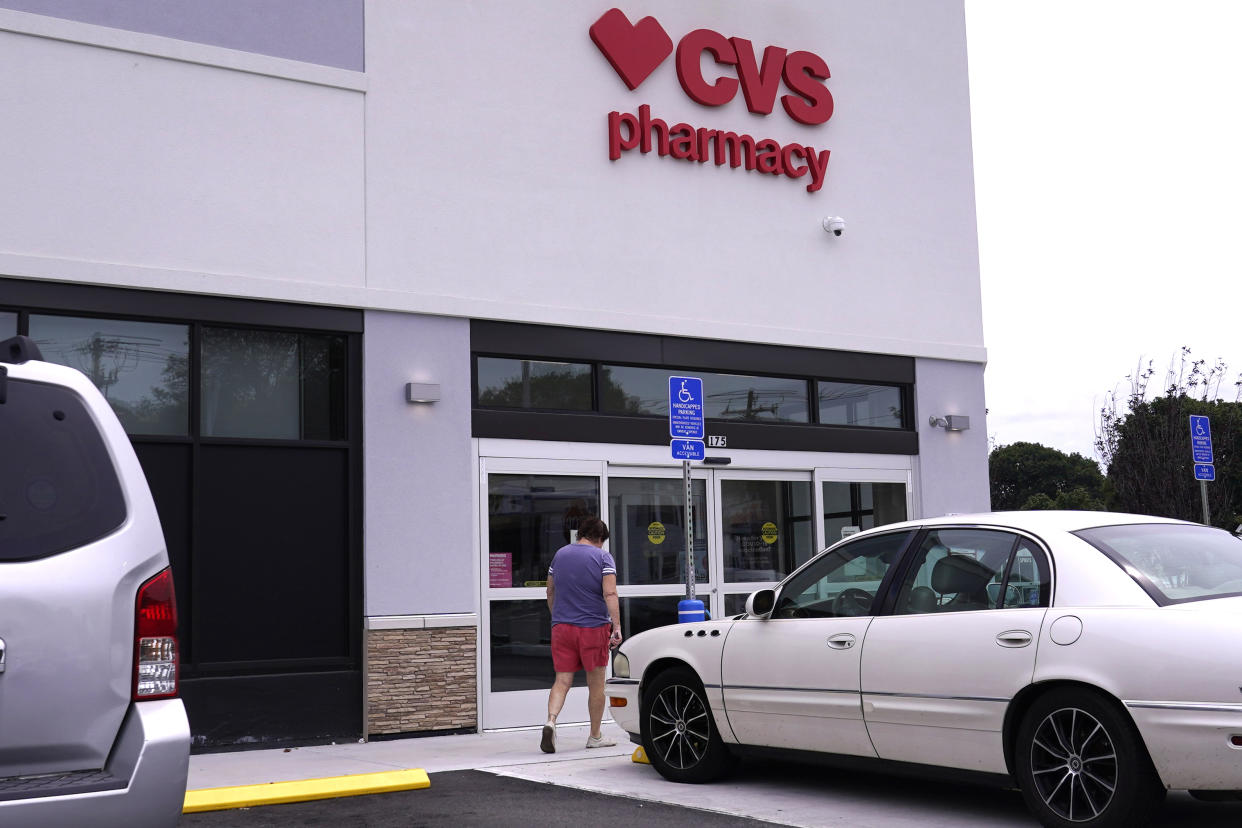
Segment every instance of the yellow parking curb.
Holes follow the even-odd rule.
[[[306,801],[369,794],[428,788],[431,782],[423,769],[402,770],[295,781],[193,790],[187,791],[182,813],[190,813]]]

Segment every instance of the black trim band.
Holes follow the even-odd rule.
[[[472,435],[478,438],[503,438],[648,445],[666,445],[670,442],[667,419],[511,410],[475,409],[472,413]],[[918,455],[918,434],[908,431],[811,425],[763,424],[710,420],[706,424],[707,435],[725,435],[729,448]]]
[[[629,364],[672,367],[734,373],[747,372],[911,385],[915,382],[915,361],[912,357],[646,334],[629,333],[478,320],[471,320],[471,348],[473,352],[526,358],[573,359]]]
[[[359,310],[225,297],[35,280],[0,278],[0,306],[19,307],[35,312],[67,313],[70,308],[78,315],[103,315],[121,318],[151,318],[160,321],[183,319],[212,324],[234,324],[351,333],[363,333],[363,313]]]

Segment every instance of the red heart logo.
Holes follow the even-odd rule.
[[[673,43],[663,28],[655,18],[648,16],[631,25],[625,14],[616,7],[603,14],[589,29],[591,38],[631,91],[636,89],[663,61],[673,51]]]

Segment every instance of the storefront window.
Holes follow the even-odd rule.
[[[202,399],[201,430],[203,436],[303,440],[346,440],[345,340],[340,336],[204,327],[202,345]]]
[[[101,390],[129,434],[146,435],[184,435],[188,433],[189,326],[184,325],[92,318],[32,314],[29,319],[30,336],[38,345],[45,360],[80,370]]]
[[[777,581],[811,557],[815,551],[812,527],[811,483],[806,481],[734,480],[721,480],[721,512],[725,575],[725,581]]]
[[[611,536],[609,546],[617,564],[619,584],[684,584],[686,580],[684,482],[680,479],[609,478],[609,524]],[[692,506],[696,581],[704,582],[708,579],[705,481],[692,480]]]
[[[903,422],[902,394],[900,387],[820,381],[816,384],[818,388],[819,418],[821,424],[877,427],[886,428],[902,428]]]
[[[489,553],[489,585],[494,588],[546,586],[547,570],[557,549],[575,540],[578,519],[599,515],[599,479],[594,477],[512,474],[491,474],[488,479]]]
[[[17,335],[17,328],[18,318],[16,313],[0,311],[0,340],[7,339]]]
[[[488,357],[477,357],[478,404],[482,406],[527,409],[544,409],[578,411],[589,411],[593,409],[591,365],[581,363],[567,363]]]
[[[601,367],[602,383],[601,411],[606,414],[668,416],[668,376],[682,373],[703,378],[705,418],[752,422],[805,423],[809,421],[808,390],[807,382],[803,379],[741,375],[688,370],[683,372],[664,369],[609,365]]]
[[[905,485],[900,483],[870,483],[824,482],[823,490],[825,542],[830,545],[856,532],[907,519]]]

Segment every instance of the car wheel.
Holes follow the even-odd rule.
[[[1060,828],[1099,828],[1147,825],[1166,793],[1132,722],[1115,704],[1096,692],[1066,689],[1052,692],[1038,699],[1025,715],[1019,731],[1015,760],[1019,784],[1027,805],[1044,826]]]
[[[677,667],[660,672],[643,692],[640,723],[643,746],[649,760],[660,774],[671,781],[697,783],[710,781],[723,775],[732,764],[732,757],[717,730],[701,682],[690,669]]]

